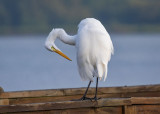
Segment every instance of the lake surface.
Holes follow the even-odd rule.
[[[76,57],[76,51],[74,46],[70,46],[62,43],[60,41],[56,41],[56,43],[61,50],[73,60],[71,61],[67,60],[54,53],[47,51],[44,47],[44,43],[47,36],[33,35],[35,36],[25,36],[0,36],[0,86],[6,91],[32,90],[39,89],[69,88],[86,87],[89,83],[86,81],[82,81],[79,75],[77,70]],[[109,63],[109,69],[108,76],[106,81],[100,81],[99,86],[103,87],[114,86],[134,85],[155,84],[160,84],[160,34],[126,34],[128,35],[120,34],[110,34],[115,48],[115,53],[112,57]],[[95,82],[93,82],[92,87],[95,87]]]

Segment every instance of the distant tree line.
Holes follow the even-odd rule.
[[[0,33],[9,33],[7,34],[14,33],[45,33],[49,31],[54,27],[62,27],[74,33],[77,29],[77,25],[81,19],[88,17],[93,17],[99,19],[107,28],[111,32],[160,32],[160,0],[0,0]]]

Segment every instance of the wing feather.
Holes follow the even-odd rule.
[[[108,33],[103,26],[98,20],[92,19],[85,19],[84,21],[83,19],[79,25],[79,27],[78,34],[76,43],[77,51],[77,62],[79,70],[80,75],[83,81],[84,80],[89,80],[93,81],[93,76],[99,77],[104,79],[105,80],[107,76],[107,67],[109,60],[110,62],[111,55],[113,52],[113,46],[112,42]]]

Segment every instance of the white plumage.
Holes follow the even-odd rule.
[[[46,48],[49,50],[57,53],[69,60],[72,60],[70,59],[58,49],[54,43],[54,41],[58,38],[62,41],[67,44],[74,45],[76,46],[77,54],[77,61],[79,73],[83,81],[84,80],[89,80],[90,82],[88,86],[89,89],[90,84],[94,77],[97,77],[97,81],[98,83],[98,78],[102,79],[103,78],[105,80],[107,76],[108,66],[108,62],[110,61],[111,55],[112,53],[113,55],[113,46],[112,42],[108,33],[104,27],[101,23],[101,22],[93,18],[85,18],[87,19],[83,19],[78,26],[78,32],[76,35],[72,36],[68,35],[63,29],[53,29],[50,33],[45,43]],[[82,100],[86,99],[85,94],[82,99]],[[96,98],[96,93],[95,96]]]
[[[76,41],[77,55],[77,60],[79,72],[82,79],[83,80],[89,80],[93,81],[93,76],[99,77],[100,79],[102,78],[106,79],[107,75],[107,71],[108,61],[109,61],[111,57],[111,53],[113,53],[113,47],[112,42],[108,33],[105,29],[103,25],[97,20],[92,18],[88,18],[81,21],[78,27],[79,27]]]

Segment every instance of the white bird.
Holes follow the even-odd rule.
[[[79,100],[93,99],[97,100],[97,93],[98,81],[98,77],[101,81],[102,78],[105,82],[106,76],[107,78],[108,66],[108,62],[109,62],[114,50],[112,42],[108,33],[104,27],[99,20],[92,18],[85,18],[87,19],[83,19],[78,26],[78,32],[77,34],[72,36],[67,34],[63,29],[59,28],[53,29],[49,34],[47,38],[45,43],[45,47],[49,50],[53,52],[55,52],[67,59],[71,61],[71,59],[64,54],[54,43],[57,38],[58,38],[63,42],[70,45],[74,45],[76,46],[77,56],[77,61],[79,73],[81,77],[82,80],[88,80],[89,82],[88,86],[85,93],[81,99]],[[95,97],[93,98],[87,98],[86,95],[92,81],[93,82],[93,77],[97,77],[96,88]]]

